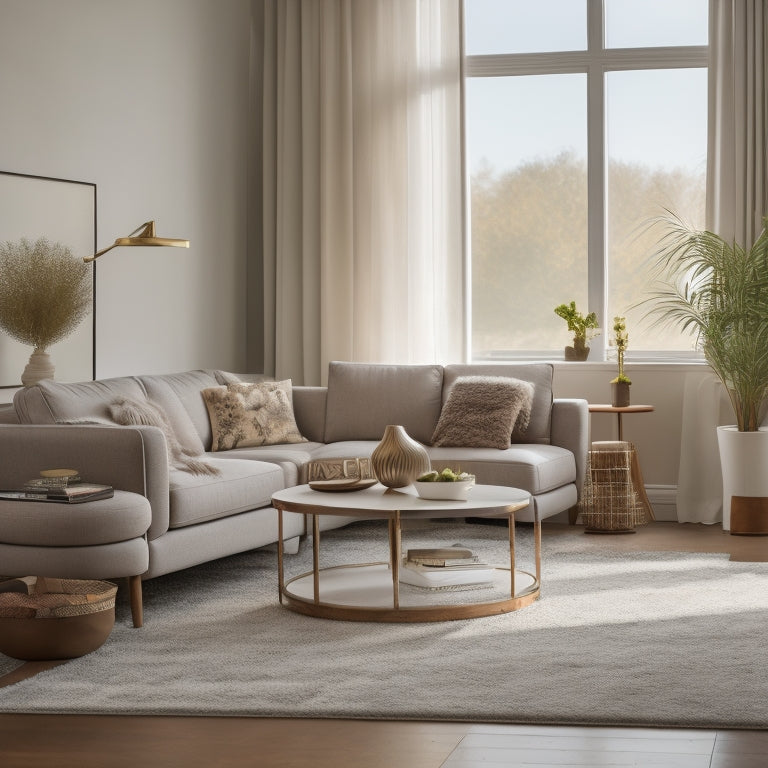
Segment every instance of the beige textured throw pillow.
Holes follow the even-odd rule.
[[[534,388],[531,383],[516,379],[501,377],[470,376],[458,378],[450,390],[432,437],[432,445],[438,446],[506,448],[510,446],[511,434],[516,425],[521,432],[525,432],[530,416]]]
[[[212,432],[212,451],[221,451],[242,447],[307,442],[300,433],[295,420],[292,403],[292,385],[290,379],[282,381],[268,381],[256,383],[230,383],[224,386],[205,389],[201,393],[208,410]]]

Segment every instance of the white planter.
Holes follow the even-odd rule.
[[[739,432],[736,426],[719,426],[717,430],[723,485],[723,530],[731,531],[731,496],[740,496],[758,498],[768,498],[768,427],[761,427],[758,432]]]

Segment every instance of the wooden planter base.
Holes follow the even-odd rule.
[[[768,535],[768,498],[760,497],[731,496],[731,524],[730,533],[737,535]]]

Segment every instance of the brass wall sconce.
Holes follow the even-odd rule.
[[[135,230],[127,237],[123,237],[116,239],[114,243],[108,247],[99,251],[92,256],[82,258],[84,262],[91,262],[108,251],[119,246],[154,246],[189,247],[189,240],[182,239],[157,237],[155,233],[155,225],[154,221],[150,221],[143,224]]]

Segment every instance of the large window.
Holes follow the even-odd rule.
[[[693,339],[643,321],[644,310],[636,307],[651,283],[647,264],[656,234],[646,231],[648,222],[670,209],[696,226],[703,226],[706,162],[708,1],[700,0],[465,0],[467,162],[470,181],[471,263],[471,342],[473,359],[558,355],[569,340],[564,322],[553,313],[555,305],[575,300],[582,311],[596,311],[604,331],[592,343],[598,360],[608,347],[612,317],[625,314],[634,356],[680,356],[692,353]]]

